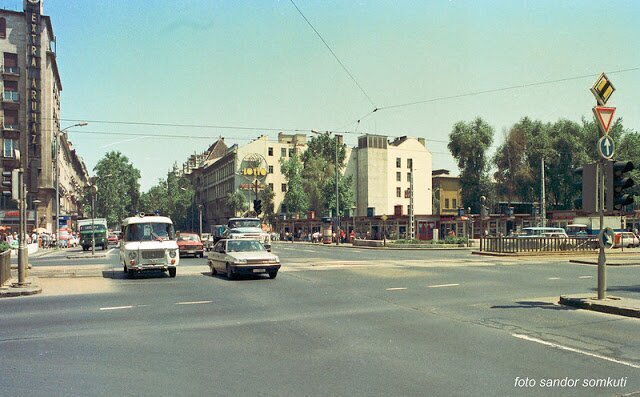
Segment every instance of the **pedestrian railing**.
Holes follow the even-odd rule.
[[[11,278],[11,274],[10,255],[12,251],[8,250],[0,253],[0,286],[7,282]]]
[[[582,251],[591,251],[598,248],[598,242],[596,237],[585,236],[573,237],[494,237],[483,237],[480,242],[480,252],[501,253],[542,252],[559,252]]]

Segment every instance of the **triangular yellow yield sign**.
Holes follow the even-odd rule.
[[[592,109],[600,126],[601,130],[604,134],[608,134],[609,129],[611,125],[616,108],[614,107],[609,107],[597,106]]]

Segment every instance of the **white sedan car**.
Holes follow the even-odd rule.
[[[234,279],[236,275],[245,275],[268,274],[271,279],[276,278],[277,273],[281,266],[277,256],[267,251],[262,243],[258,240],[238,239],[222,239],[217,242],[208,254],[208,263],[213,276],[219,272],[224,272],[229,280]]]

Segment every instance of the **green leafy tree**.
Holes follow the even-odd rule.
[[[129,161],[130,160],[119,152],[113,151],[106,154],[96,165],[93,169],[96,175],[97,196],[96,197],[96,217],[106,217],[109,227],[118,227],[124,218],[136,212],[139,206],[140,190],[139,180],[140,178],[140,171],[133,166]]]
[[[169,173],[166,179],[160,179],[157,184],[153,186],[146,192],[141,195],[140,204],[140,209],[142,212],[153,213],[158,210],[161,215],[170,217],[174,223],[176,230],[189,230],[194,229],[198,221],[197,217],[198,213],[193,203],[194,191],[188,179],[183,176],[178,176],[173,173]]]
[[[303,165],[298,155],[295,153],[287,160],[283,158],[280,159],[281,170],[287,181],[287,190],[283,203],[289,213],[299,213],[307,211],[309,207],[308,198],[304,190],[304,186],[302,176]]]
[[[346,177],[339,175],[338,181],[339,213],[341,217],[349,213],[350,209],[354,203],[353,178],[350,176]],[[336,214],[336,187],[335,178],[330,180],[325,184],[323,193],[328,202],[328,209],[334,214]]]
[[[268,186],[264,189],[259,191],[258,197],[261,201],[263,213],[263,219],[266,224],[272,224],[275,222],[276,218],[274,202],[275,194]]]
[[[242,213],[248,209],[248,203],[246,198],[243,192],[238,191],[228,193],[225,199],[226,205],[233,209],[234,215],[238,215]]]
[[[483,195],[488,196],[490,189],[490,181],[488,175],[489,163],[486,153],[493,141],[493,128],[479,117],[469,123],[461,122],[456,123],[449,137],[448,149],[456,160],[460,174],[460,181],[462,193],[463,208],[470,207],[474,213],[478,213],[480,208],[479,198]]]

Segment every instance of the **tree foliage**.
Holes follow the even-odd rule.
[[[263,219],[266,224],[272,224],[275,222],[276,218],[274,202],[275,194],[271,188],[267,187],[264,189],[259,191],[258,196],[262,203]]]
[[[174,223],[176,230],[195,230],[195,225],[199,222],[197,209],[194,205],[194,190],[186,177],[182,176],[178,176],[173,173],[169,173],[166,179],[160,179],[157,184],[153,186],[146,192],[141,194],[140,207],[140,211],[147,213],[155,213],[157,210],[161,215],[170,217]]]
[[[140,171],[133,166],[129,161],[130,160],[119,152],[113,151],[106,154],[96,165],[93,169],[96,175],[95,182],[97,188],[96,203],[96,217],[102,217],[106,218],[109,226],[117,228],[123,219],[137,211],[140,197],[140,187],[139,183],[140,175]]]
[[[491,190],[490,185],[490,181],[488,176],[489,164],[486,153],[493,141],[493,128],[479,117],[469,123],[461,122],[456,123],[449,137],[449,141],[448,148],[456,161],[460,172],[460,181],[462,193],[462,204],[464,208],[471,207],[473,212],[478,213],[480,208],[479,200],[480,196],[487,196]]]
[[[287,160],[281,157],[280,161],[281,169],[287,180],[287,190],[283,203],[289,213],[301,213],[307,211],[309,207],[308,197],[304,190],[304,186],[302,176],[303,165],[297,153],[295,153]]]
[[[248,202],[245,195],[242,191],[229,192],[225,198],[226,205],[230,207],[233,211],[236,216],[240,215],[248,209]]]

